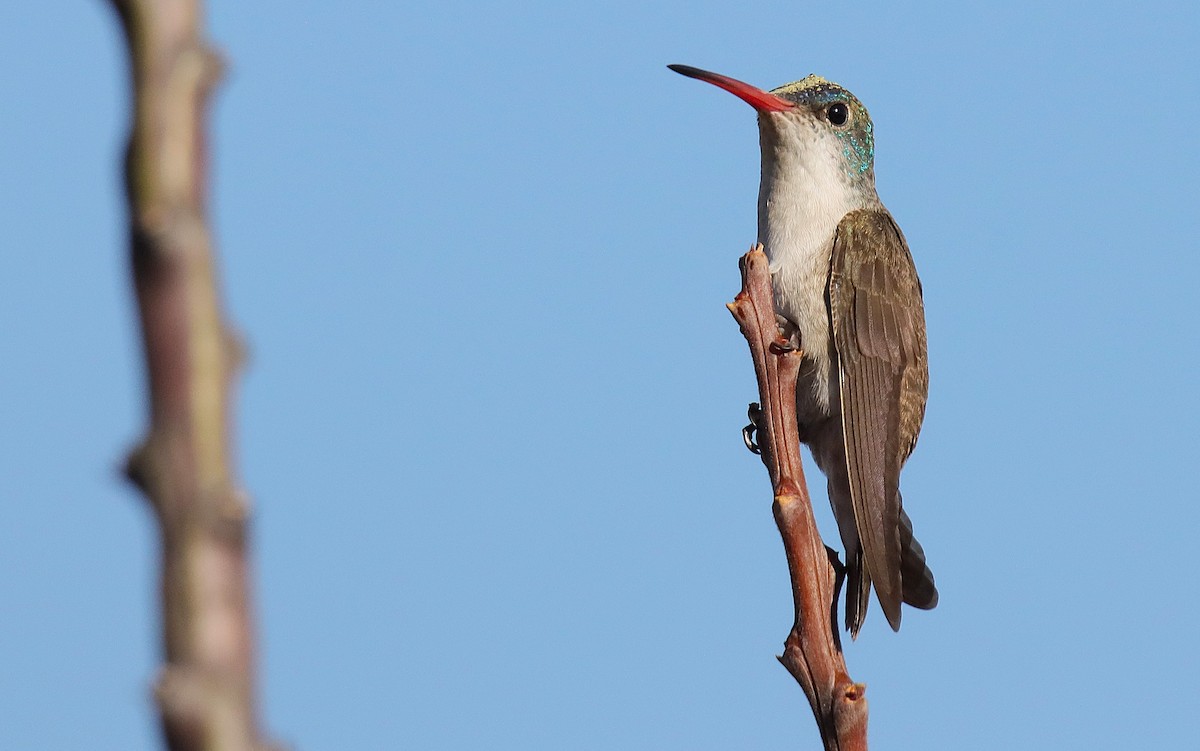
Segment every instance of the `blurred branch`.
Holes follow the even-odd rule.
[[[795,620],[780,660],[802,687],[810,703],[827,751],[866,751],[867,707],[864,686],[849,679],[837,634],[835,610],[840,571],[835,554],[824,545],[817,531],[800,457],[795,395],[796,383],[802,354],[779,334],[767,259],[760,245],[741,258],[742,289],[729,306],[750,346],[762,403],[754,423],[758,427],[759,447],[771,478],[774,494],[773,512],[783,540],[794,597]]]
[[[167,746],[173,751],[256,751],[269,747],[260,737],[254,699],[254,660],[246,552],[247,501],[232,475],[228,422],[230,382],[241,352],[221,313],[205,206],[207,188],[205,119],[209,95],[220,75],[220,61],[201,37],[202,6],[199,0],[111,0],[121,19],[131,55],[133,114],[126,164],[131,260],[142,330],[149,385],[149,430],[127,461],[127,475],[144,492],[158,519],[162,545],[162,614],[165,660],[155,691]]]

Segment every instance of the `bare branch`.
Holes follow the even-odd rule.
[[[246,548],[248,504],[233,475],[228,422],[230,381],[242,355],[221,313],[206,213],[206,112],[209,95],[220,74],[220,61],[201,37],[202,6],[199,0],[110,0],[120,16],[130,50],[134,108],[126,165],[131,261],[143,336],[149,387],[149,430],[127,461],[127,475],[144,492],[159,521],[162,544],[162,596],[165,663],[155,689],[166,743],[172,751],[260,751],[269,747],[260,734],[255,708],[254,659]]]
[[[798,682],[808,698],[827,751],[866,751],[867,715],[865,687],[850,680],[840,648],[834,611],[840,575],[835,556],[823,543],[816,526],[801,462],[795,398],[796,381],[802,356],[778,333],[768,261],[760,245],[741,258],[742,290],[729,306],[750,346],[760,392],[761,412],[756,421],[762,456],[770,474],[774,493],[773,512],[784,543],[795,603],[795,620],[780,660]]]

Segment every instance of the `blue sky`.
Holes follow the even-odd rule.
[[[666,63],[694,64],[769,88],[817,72],[852,89],[875,117],[879,192],[907,235],[925,286],[933,383],[924,433],[903,479],[905,499],[942,591],[937,611],[908,614],[893,635],[876,607],[846,657],[853,677],[868,684],[872,742],[880,748],[1182,748],[1195,741],[1200,618],[1193,561],[1200,521],[1196,495],[1198,224],[1196,198],[1200,12],[1194,3],[931,5],[730,3],[241,3],[212,1],[208,31],[230,62],[214,107],[214,220],[228,311],[252,348],[236,406],[240,473],[253,498],[263,711],[272,734],[302,749],[700,749],[816,747],[816,735],[802,692],[777,662],[792,608],[764,470],[738,434],[755,387],[746,347],[724,305],[738,289],[736,258],[754,241],[758,159],[753,111],[730,95],[667,71]],[[0,4],[0,165],[0,749],[153,749],[159,745],[148,689],[158,664],[155,529],[144,505],[115,470],[143,427],[142,369],[126,270],[118,163],[128,97],[123,46],[109,8],[96,2]],[[818,474],[809,466],[820,523],[835,540]]]

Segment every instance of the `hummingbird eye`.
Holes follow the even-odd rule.
[[[828,107],[826,111],[826,116],[830,123],[836,126],[840,126],[845,125],[849,117],[849,111],[847,105],[841,102],[836,102]]]

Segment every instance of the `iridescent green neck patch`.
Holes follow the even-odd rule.
[[[865,107],[846,89],[817,75],[810,75],[803,79],[774,89],[770,93],[783,97],[808,110],[819,120],[827,125],[843,145],[842,154],[846,162],[848,175],[855,177],[868,173],[873,167],[874,147],[873,124]],[[827,114],[834,103],[844,103],[851,117],[841,126],[830,123]]]

